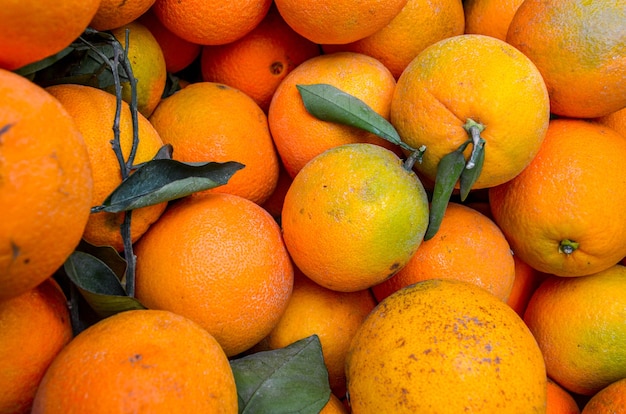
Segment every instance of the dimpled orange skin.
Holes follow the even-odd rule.
[[[626,377],[613,383],[596,393],[586,404],[583,408],[582,414],[626,414]]]

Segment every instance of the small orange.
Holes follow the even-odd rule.
[[[279,175],[275,189],[261,206],[265,209],[279,222],[282,215],[282,210],[285,196],[293,180],[291,176],[287,172],[283,165],[279,161]]]
[[[547,275],[538,271],[530,266],[516,255],[513,256],[515,264],[515,276],[511,292],[506,302],[510,306],[522,317],[533,293],[540,284],[547,276]]]
[[[622,135],[622,136],[626,137],[626,107],[624,108],[593,120],[593,121],[598,123],[612,128]]]
[[[546,414],[580,414],[580,408],[571,394],[548,377],[547,386],[547,407]]]
[[[58,354],[46,373],[35,396],[32,414],[72,414],[149,412],[154,413],[237,413],[237,393],[233,374],[226,356],[215,338],[195,323],[179,315],[167,311],[147,310],[131,310],[103,319],[80,333]]]
[[[609,385],[595,394],[585,405],[582,412],[584,414],[626,414],[626,377]]]
[[[134,21],[147,11],[154,4],[155,0],[101,0],[100,5],[89,26],[100,31],[106,31],[118,28]]]
[[[320,412],[320,414],[349,414],[343,403],[337,396],[331,393],[328,403],[326,404]]]
[[[499,39],[505,41],[510,23],[519,6],[524,0],[464,0],[463,4],[465,19],[465,33],[470,34],[481,34],[491,36]]]

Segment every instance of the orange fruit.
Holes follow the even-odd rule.
[[[385,26],[371,35],[347,44],[327,44],[323,45],[324,52],[329,53],[341,51],[350,51],[364,54],[374,57],[386,66],[397,79],[409,63],[424,49],[439,40],[464,33],[464,15],[462,3],[457,0],[408,0],[398,15]],[[414,30],[417,26],[420,30]]]
[[[345,380],[345,359],[352,338],[363,321],[376,305],[374,298],[368,289],[352,292],[339,292],[322,287],[296,270],[293,292],[286,309],[278,323],[265,339],[269,349],[276,349],[285,347],[299,340],[316,334],[319,338],[332,392],[338,396],[344,396],[346,391]]]
[[[111,144],[114,137],[112,128],[117,104],[115,96],[96,88],[82,85],[60,84],[45,89],[60,102],[73,119],[85,141],[93,171],[94,188],[90,206],[99,206],[122,181],[120,165]],[[90,215],[83,236],[84,240],[96,246],[111,246],[121,252],[124,248],[120,228],[124,218],[124,213],[99,212]],[[135,155],[134,164],[146,162],[154,157],[163,144],[158,134],[145,117],[138,113],[138,128],[139,144]],[[150,225],[155,222],[165,209],[166,203],[133,210],[131,222],[131,238],[133,242],[143,235]],[[127,160],[132,146],[133,130],[130,110],[127,104],[123,103],[120,118],[120,143],[125,160]]]
[[[348,412],[345,407],[342,401],[335,395],[331,393],[328,403],[326,404],[320,412],[320,414],[347,414]]]
[[[582,412],[584,414],[622,414],[626,413],[626,377],[609,385],[596,393],[584,406]]]
[[[139,301],[149,308],[170,310],[194,320],[210,332],[218,341],[228,356],[239,354],[256,344],[272,330],[286,308],[293,286],[293,267],[284,245],[279,226],[267,212],[256,204],[244,198],[228,194],[211,194],[201,198],[189,197],[173,204],[136,245],[137,266],[136,273],[136,295]]]
[[[521,316],[523,316],[527,305],[534,291],[547,276],[533,268],[516,255],[513,256],[515,264],[515,276],[511,292],[506,302],[511,307]]]
[[[237,413],[237,395],[234,377],[227,358],[214,337],[192,321],[171,312],[154,310],[131,310],[103,319],[80,333],[61,351],[50,366],[41,383],[34,400],[33,414],[47,413],[82,414],[110,412],[194,413],[206,412],[219,413]]]
[[[39,86],[14,73],[0,69],[0,176],[0,209],[2,216],[0,223],[0,301],[20,295],[35,287],[52,275],[64,262],[79,243],[90,214],[93,186],[90,164],[85,143],[72,118],[57,100]]]
[[[395,86],[395,80],[387,68],[377,60],[369,56],[347,52],[343,52],[314,57],[302,63],[285,77],[274,93],[268,113],[269,126],[279,154],[289,174],[294,177],[306,163],[326,150],[339,145],[360,142],[372,142],[390,149],[396,147],[376,135],[354,127],[320,120],[309,113],[306,109],[296,85],[329,84],[363,101],[373,110],[383,117],[388,119],[391,99]]]
[[[415,148],[426,145],[423,162],[414,165],[418,171],[434,182],[439,161],[446,155],[456,150],[470,138],[464,127],[470,119],[486,127],[481,135],[486,142],[484,147],[485,155],[483,168],[473,188],[487,188],[510,180],[522,171],[530,162],[538,151],[544,138],[550,116],[548,94],[540,74],[530,60],[510,45],[498,39],[482,35],[461,35],[442,40],[428,47],[411,62],[399,79],[391,104],[391,122],[405,142]],[[464,153],[467,160],[473,146],[469,144]]]
[[[515,254],[532,267],[542,272],[562,276],[579,276],[594,273],[612,266],[626,256],[626,217],[622,213],[621,206],[626,204],[626,194],[623,190],[626,180],[626,140],[612,129],[581,120],[569,119],[555,119],[550,122],[546,138],[539,152],[527,168],[513,180],[489,190],[491,208],[495,220],[509,241]]]
[[[626,137],[626,107],[622,109],[604,116],[594,119],[593,121],[612,128],[622,135],[622,136]]]
[[[312,0],[276,0],[275,3],[284,19],[295,31],[313,42],[320,44],[348,43],[368,36],[383,28],[400,12],[408,0],[390,0],[383,2],[372,0],[345,0],[332,2]]]
[[[550,94],[550,108],[553,113],[563,116],[578,118],[599,117],[626,107],[626,85],[623,81],[626,77],[626,31],[623,24],[626,19],[626,7],[622,1],[557,0],[548,2],[541,0],[526,0],[519,7],[510,24],[506,41],[529,57],[541,72]]]
[[[41,0],[8,0],[3,3],[0,14],[0,69],[14,70],[58,53],[71,44],[86,29],[100,4],[100,0],[70,0],[62,2]]]
[[[88,26],[100,31],[106,31],[118,28],[133,22],[146,12],[154,4],[155,0],[101,0],[100,4],[96,13]]]
[[[580,414],[580,408],[571,394],[548,377],[547,386],[547,407],[546,414]]]
[[[626,267],[618,264],[608,269],[592,275],[570,278],[551,276],[542,283],[533,294],[524,315],[524,320],[535,337],[544,356],[548,375],[568,391],[584,395],[591,395],[613,382],[626,377],[626,350],[623,345],[626,340],[626,324],[624,324],[624,314],[626,310]]]
[[[29,413],[38,385],[50,363],[73,336],[69,313],[66,302],[66,297],[54,279],[50,278],[22,295],[0,302],[0,364],[2,368],[0,379],[0,413]]]
[[[428,222],[428,203],[426,193],[420,181],[413,172],[404,168],[401,161],[393,152],[374,144],[356,143],[332,148],[311,160],[294,179],[285,197],[282,213],[283,234],[286,246],[296,266],[307,276],[317,283],[329,289],[347,292],[362,290],[380,283],[405,266],[422,241]]]
[[[377,300],[380,301],[401,288],[420,281],[431,279],[448,278],[466,281],[481,286],[505,302],[509,296],[515,279],[515,263],[508,243],[502,232],[492,220],[472,208],[452,202],[447,206],[440,228],[434,237],[421,243],[417,250],[406,265],[395,275],[372,288]]]
[[[519,6],[524,0],[464,0],[463,4],[465,20],[465,33],[470,34],[481,34],[494,37],[499,39],[505,41],[510,23]]]
[[[269,11],[261,23],[250,32],[238,40],[224,45],[204,46],[202,50],[201,63],[202,80],[206,81],[222,83],[238,89],[252,97],[266,113],[275,90],[286,75],[302,62],[320,54],[319,46],[296,33],[285,22],[277,11],[275,7],[271,7]]]
[[[271,0],[248,0],[235,2],[224,0],[208,2],[201,0],[192,0],[183,2],[179,0],[156,0],[153,7],[155,13],[163,25],[178,36],[190,42],[202,45],[213,45],[230,43],[242,37],[253,29],[262,21],[269,9],[272,2]]]
[[[438,413],[442,412],[505,413],[546,413],[546,373],[541,352],[531,333],[518,315],[497,297],[472,283],[449,279],[432,279],[407,286],[384,299],[366,319],[353,339],[347,358],[346,369],[349,398],[353,413]]]
[[[229,193],[241,196],[260,204],[268,198],[276,186],[279,172],[278,156],[274,147],[266,116],[257,104],[249,96],[238,90],[222,84],[207,82],[198,82],[192,84],[163,100],[150,117],[150,121],[159,133],[165,143],[173,145],[173,158],[185,162],[219,162],[236,161],[246,166],[234,174],[227,184],[201,193]]]
[[[276,186],[274,190],[261,206],[269,212],[276,220],[280,222],[285,196],[293,180],[279,160],[279,174]]]

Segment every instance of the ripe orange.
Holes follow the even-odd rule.
[[[400,12],[408,0],[390,0],[383,2],[372,0],[363,0],[357,1],[353,0],[329,1],[307,0],[276,0],[275,3],[280,13],[288,24],[301,35],[318,44],[348,43],[371,35],[384,27]]]
[[[571,394],[548,377],[547,386],[547,407],[546,414],[580,414],[580,408]]]
[[[505,41],[510,23],[519,6],[524,0],[464,0],[463,3],[465,19],[465,33],[470,34],[481,34],[491,36],[499,39]]]
[[[470,137],[463,127],[469,119],[485,126],[482,136],[486,142],[484,147],[485,157],[482,171],[473,188],[486,188],[506,182],[516,176],[529,164],[543,142],[550,116],[548,94],[540,74],[531,61],[513,47],[498,39],[482,35],[461,35],[442,40],[428,47],[411,62],[398,81],[391,105],[391,122],[405,142],[415,148],[425,144],[427,148],[422,161],[414,166],[418,171],[434,181],[439,162],[444,156],[460,147]],[[468,159],[473,147],[469,144],[464,154]]]
[[[585,405],[582,412],[584,414],[626,414],[626,377],[609,385],[595,394]]]
[[[61,351],[46,373],[36,394],[32,414],[46,413],[83,414],[108,412],[193,413],[237,413],[237,394],[233,374],[226,356],[215,339],[197,324],[179,315],[167,311],[147,310],[130,310],[104,319],[81,332]]]
[[[593,121],[612,128],[626,138],[626,107],[622,109],[604,116],[594,119]]]
[[[0,223],[0,301],[18,296],[35,287],[52,275],[63,263],[79,243],[90,213],[93,187],[90,164],[86,147],[80,132],[70,116],[60,103],[42,88],[14,73],[0,69],[0,166],[0,209],[2,216]]]
[[[508,243],[501,231],[492,220],[475,210],[461,204],[450,202],[447,207],[440,227],[437,233],[432,239],[422,242],[405,267],[393,276],[372,289],[378,302],[403,287],[423,280],[444,278],[461,280],[473,283],[487,290],[506,303],[515,279],[515,263]]]
[[[114,135],[112,127],[116,109],[116,97],[97,88],[82,85],[62,84],[49,87],[45,89],[60,102],[71,116],[84,137],[93,171],[94,188],[90,206],[100,205],[105,199],[122,181],[120,166],[111,145]],[[120,229],[125,213],[98,212],[90,215],[83,236],[86,241],[97,246],[111,246],[120,252],[124,249]],[[138,113],[138,127],[139,143],[135,157],[134,164],[148,161],[154,157],[163,144],[158,134],[145,117]],[[132,214],[131,227],[131,238],[134,243],[162,213],[166,206],[166,202],[156,205],[134,210]],[[120,119],[120,142],[124,159],[128,158],[132,145],[132,122],[130,110],[127,104],[123,103]]]
[[[500,299],[474,284],[456,280],[433,279],[407,286],[383,300],[364,322],[354,338],[347,359],[346,368],[349,399],[354,413],[481,413],[546,413],[546,373],[542,355],[532,335],[520,317]]]
[[[218,341],[228,356],[239,354],[256,344],[272,330],[286,308],[293,287],[293,268],[283,242],[279,226],[268,213],[256,204],[244,198],[228,194],[211,194],[201,198],[189,197],[173,204],[136,245],[137,264],[136,277],[136,295],[139,301],[149,308],[170,310],[194,320],[210,332]]]
[[[324,407],[320,412],[320,414],[349,414],[345,407],[342,401],[338,397],[331,393],[328,403]]]
[[[288,73],[301,63],[308,59],[320,54],[319,46],[296,33],[288,26],[273,6],[262,22],[250,32],[238,40],[224,45],[204,46],[202,51],[201,62],[202,80],[226,84],[248,94],[266,113],[275,90]]]
[[[328,53],[343,51],[348,51],[366,54],[377,59],[386,66],[397,79],[409,63],[424,49],[439,40],[464,33],[464,15],[462,3],[457,0],[408,0],[408,2],[396,17],[384,27],[368,37],[346,44],[323,44],[323,50]],[[418,26],[420,30],[415,30]]]
[[[296,266],[307,276],[317,283],[329,289],[347,292],[366,289],[380,283],[405,266],[422,241],[428,222],[428,203],[425,190],[414,173],[405,169],[400,159],[392,152],[377,145],[360,143],[343,145],[326,151],[309,162],[294,179],[285,197],[282,214],[282,222],[285,244]]]
[[[541,72],[550,94],[550,106],[553,113],[564,116],[578,118],[599,117],[626,107],[626,32],[624,24],[626,20],[626,8],[623,1],[556,0],[548,2],[541,0],[526,0],[519,7],[510,24],[506,41],[527,55]]]
[[[29,413],[36,390],[48,366],[65,345],[70,341],[73,335],[65,296],[56,282],[51,277],[31,290],[14,298],[0,301],[0,364],[2,371],[0,378],[0,413]]]
[[[118,28],[134,21],[147,11],[154,4],[155,0],[101,0],[99,7],[89,26],[100,31],[105,31]]]
[[[626,194],[623,190],[626,180],[626,140],[612,129],[581,120],[567,119],[555,119],[550,122],[546,138],[539,152],[529,166],[513,180],[489,190],[491,209],[495,220],[509,241],[515,254],[532,267],[542,272],[562,276],[579,276],[594,273],[610,267],[626,256],[626,217],[622,212],[622,206],[626,204]]]
[[[626,309],[626,267],[618,264],[608,269],[592,275],[570,278],[551,276],[540,285],[532,296],[525,313],[524,320],[537,340],[545,359],[548,375],[566,389],[572,392],[585,395],[591,395],[613,382],[626,377],[626,325],[623,320]]]
[[[100,0],[70,0],[61,2],[48,0],[11,0],[3,2],[0,14],[0,68],[9,70],[13,70],[48,57],[61,51],[72,43],[86,29],[100,4]]]
[[[241,196],[260,204],[268,198],[276,186],[279,172],[278,156],[274,147],[270,133],[266,116],[260,108],[249,96],[238,90],[222,84],[207,82],[197,82],[188,86],[162,101],[149,119],[159,133],[164,142],[174,146],[173,158],[185,162],[217,162],[236,161],[246,166],[234,174],[227,184],[201,193],[229,193]]]
[[[388,118],[391,100],[395,85],[395,80],[387,68],[377,60],[369,56],[347,52],[317,56],[302,63],[285,77],[276,90],[271,102],[268,114],[269,126],[277,149],[286,169],[293,178],[308,161],[326,150],[339,145],[360,142],[371,142],[390,148],[395,147],[381,138],[357,128],[320,120],[307,112],[296,85],[321,84],[329,84],[360,99],[384,118]]]
[[[156,0],[153,9],[156,15],[165,27],[180,37],[190,42],[202,45],[213,45],[230,43],[242,37],[253,29],[262,21],[269,9],[272,2],[271,0],[247,0],[234,2],[226,0],[215,1],[191,0],[185,2],[178,0]]]
[[[513,256],[515,264],[515,276],[511,292],[506,302],[510,306],[522,317],[533,293],[540,284],[547,276],[547,275],[536,270],[521,259],[516,255]]]
[[[283,165],[279,161],[279,174],[276,186],[274,190],[261,206],[265,209],[280,223],[285,196],[293,180],[286,170]]]

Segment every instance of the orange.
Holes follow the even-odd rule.
[[[350,43],[333,45],[327,44],[323,45],[323,50],[328,53],[340,51],[348,51],[366,54],[377,59],[386,66],[397,79],[409,63],[424,49],[437,41],[453,36],[463,34],[464,30],[464,15],[462,3],[457,0],[409,0],[396,17],[384,27],[368,37]],[[418,26],[420,30],[415,30]]]
[[[622,136],[626,137],[626,108],[613,112],[601,117],[594,119],[593,121],[612,128],[622,135]]]
[[[550,106],[553,113],[563,116],[578,118],[599,117],[626,107],[626,31],[623,26],[626,19],[626,7],[622,1],[557,0],[548,2],[541,0],[527,0],[520,5],[510,24],[506,41],[527,55],[535,64],[543,76],[550,94]]]
[[[611,266],[626,256],[626,217],[622,212],[622,206],[626,204],[626,194],[623,190],[626,180],[626,140],[612,129],[581,120],[567,119],[555,119],[550,122],[546,138],[539,152],[529,166],[519,175],[509,182],[490,189],[489,195],[492,212],[495,220],[509,241],[515,254],[532,267],[542,272],[562,276],[580,276],[598,272]]]
[[[354,338],[347,357],[346,370],[350,404],[354,413],[489,413],[546,413],[546,373],[541,352],[531,333],[518,315],[497,297],[472,283],[448,279],[432,279],[407,286],[383,300],[363,323]]]
[[[477,285],[487,290],[503,301],[509,297],[515,278],[515,262],[508,243],[502,232],[492,220],[472,208],[456,203],[450,202],[447,207],[440,228],[434,237],[421,243],[417,250],[405,267],[389,279],[372,288],[376,298],[380,301],[402,287],[424,280],[441,278],[463,280]]]
[[[204,46],[202,50],[201,63],[202,80],[226,84],[242,91],[252,97],[263,110],[267,112],[273,93],[285,76],[301,63],[308,59],[320,54],[319,46],[296,33],[285,22],[277,11],[273,6],[262,22],[250,32],[238,40],[224,45]]]
[[[237,413],[237,394],[233,374],[226,356],[213,336],[192,321],[170,312],[153,310],[130,310],[104,319],[81,332],[61,351],[46,373],[36,394],[32,414],[44,413],[83,414],[109,412],[194,413]]]
[[[111,144],[114,137],[112,126],[116,110],[116,97],[100,89],[81,85],[63,84],[48,87],[46,90],[60,101],[71,116],[84,137],[93,171],[94,188],[90,206],[99,206],[122,181],[120,166]],[[120,231],[120,227],[124,219],[124,213],[99,212],[90,215],[83,236],[86,241],[96,246],[111,246],[121,252],[124,248]],[[139,143],[133,164],[145,162],[153,158],[163,144],[158,134],[145,117],[138,113],[138,129]],[[156,205],[133,210],[131,222],[131,238],[134,243],[162,213],[166,206],[166,202]],[[127,160],[132,146],[133,136],[131,115],[128,105],[123,102],[120,120],[120,142],[125,161]]]
[[[42,88],[14,73],[0,69],[0,176],[0,209],[2,216],[0,223],[0,301],[18,296],[35,287],[49,277],[58,269],[77,246],[89,217],[92,199],[93,183],[87,149],[80,132],[70,116],[60,103]]]
[[[592,275],[570,278],[551,276],[540,285],[532,296],[525,313],[524,320],[537,340],[545,359],[548,375],[568,391],[584,395],[591,395],[613,382],[626,377],[626,350],[623,345],[626,341],[626,324],[624,324],[624,315],[626,311],[626,267],[618,264],[608,269]]]
[[[283,165],[279,161],[279,174],[276,186],[274,190],[261,206],[269,212],[276,220],[280,222],[285,196],[293,180],[286,170]]]
[[[580,409],[572,395],[548,377],[547,386],[547,407],[546,414],[580,414]]]
[[[506,182],[516,176],[530,163],[544,139],[550,116],[548,94],[540,74],[531,61],[513,47],[498,39],[482,35],[461,35],[442,40],[428,47],[409,64],[398,81],[391,105],[391,122],[405,142],[415,148],[426,145],[423,162],[414,165],[418,171],[434,181],[439,161],[446,155],[456,150],[470,138],[464,126],[470,119],[485,127],[481,135],[486,142],[484,146],[485,156],[483,168],[473,188],[486,188]],[[464,153],[467,160],[473,147],[469,144]]]
[[[376,303],[369,289],[352,292],[338,292],[320,286],[296,270],[293,292],[286,309],[278,323],[265,339],[269,349],[276,349],[285,347],[296,341],[316,334],[319,338],[321,345],[324,359],[328,372],[331,389],[336,396],[345,396],[345,359],[352,338],[368,314],[372,311]]]
[[[272,330],[286,308],[293,286],[293,268],[283,242],[279,226],[268,213],[256,204],[244,198],[228,194],[211,194],[201,198],[189,197],[172,205],[136,245],[137,264],[136,277],[136,295],[139,301],[149,308],[170,310],[194,320],[210,332],[218,341],[228,356],[239,354],[256,344]]]
[[[37,387],[50,363],[67,343],[73,338],[72,329],[65,296],[56,282],[51,277],[31,290],[19,296],[0,302],[0,364],[2,368],[0,379],[0,413],[29,413]]]
[[[0,15],[0,68],[14,70],[58,53],[71,44],[86,29],[100,4],[100,0],[70,0],[61,2],[49,0],[9,0],[3,2]]]
[[[214,1],[192,0],[187,1],[173,0],[156,0],[153,7],[155,14],[165,27],[178,36],[190,42],[202,45],[213,45],[230,43],[242,37],[253,29],[262,21],[269,9],[272,2],[271,0],[245,0],[236,2],[225,0]]]
[[[329,1],[307,0],[276,0],[275,3],[280,13],[288,24],[301,35],[318,44],[327,43],[348,43],[371,35],[384,27],[400,12],[408,0],[390,0],[383,2],[372,0],[349,0]]]
[[[515,264],[515,276],[511,292],[506,302],[510,306],[521,316],[523,316],[527,305],[534,291],[547,276],[533,268],[516,255],[513,256]]]
[[[147,11],[154,4],[155,0],[101,0],[100,5],[89,26],[100,31],[106,31],[126,25],[134,21]]]
[[[360,142],[372,142],[392,149],[394,145],[370,133],[353,127],[320,120],[309,113],[306,109],[296,85],[329,84],[363,101],[373,110],[383,117],[388,119],[391,99],[395,86],[395,80],[387,68],[379,61],[366,55],[347,52],[341,52],[312,58],[302,63],[285,77],[276,90],[271,102],[268,115],[270,129],[279,154],[289,174],[294,177],[306,163],[326,150],[339,145]]]
[[[582,414],[622,414],[626,413],[626,377],[609,385],[595,394],[586,404],[583,408]]]
[[[309,162],[294,179],[285,197],[282,213],[282,222],[285,244],[296,266],[307,276],[317,283],[329,289],[348,292],[366,289],[380,283],[397,272],[406,265],[422,241],[428,222],[428,203],[426,193],[420,181],[413,172],[404,168],[402,162],[393,152],[374,144],[358,143],[338,146],[326,151]]]
[[[268,198],[276,186],[279,172],[278,156],[274,147],[268,125],[267,117],[258,105],[249,96],[238,90],[222,84],[207,82],[197,82],[188,86],[162,101],[149,119],[165,142],[174,147],[173,158],[185,162],[219,162],[236,161],[246,166],[234,174],[227,184],[207,191],[211,193],[223,192],[242,196],[260,204]]]
[[[464,0],[463,2],[465,21],[465,33],[470,34],[481,34],[491,36],[499,39],[505,41],[510,23],[515,13],[520,5],[524,0]]]
[[[342,402],[338,397],[331,393],[328,403],[326,404],[320,412],[320,414],[347,414],[348,412]]]

